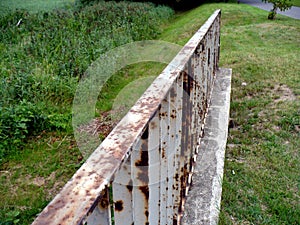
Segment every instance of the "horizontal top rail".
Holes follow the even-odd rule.
[[[87,218],[99,204],[104,206],[110,203],[105,201],[107,187],[114,179],[116,173],[130,156],[133,148],[140,141],[145,130],[159,109],[170,90],[183,71],[187,71],[189,66],[189,62],[199,47],[201,42],[206,35],[210,35],[209,32],[216,19],[219,19],[221,11],[217,9],[206,22],[195,34],[181,50],[173,60],[156,79],[137,102],[101,144],[90,156],[84,164],[77,171],[60,192],[39,215],[33,223],[34,225],[55,224],[84,224]],[[217,59],[214,66],[216,70],[219,51],[216,54]]]

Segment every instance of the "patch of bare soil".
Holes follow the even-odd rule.
[[[46,190],[48,194],[47,197],[48,199],[52,199],[59,191],[65,184],[66,183],[60,180],[61,179],[56,179],[56,172],[52,172],[48,177],[42,177],[38,176],[33,178],[29,175],[27,175],[26,179],[28,184],[33,184],[39,187],[51,185],[52,182],[55,181],[52,187],[51,188]]]
[[[66,183],[62,181],[56,181],[51,189],[47,190],[48,194],[48,198],[51,199],[57,195],[61,189]]]
[[[246,220],[241,221],[237,219],[231,215],[230,214],[231,221],[233,225],[251,225],[253,224],[248,221],[244,221]]]
[[[275,85],[274,90],[273,88],[273,93],[277,96],[279,96],[279,98],[278,98],[274,101],[275,103],[283,101],[295,101],[296,99],[296,97],[293,92],[288,86],[284,84],[279,84],[281,85]]]
[[[88,124],[80,126],[78,129],[79,132],[84,132],[94,136],[97,136],[106,137],[111,131],[116,124],[117,122],[112,120],[112,118],[110,114],[112,112],[109,112],[111,111],[103,113],[99,118],[96,118],[89,122]]]
[[[33,184],[40,187],[40,186],[44,186],[46,182],[46,179],[43,177],[35,177],[32,181]]]
[[[53,172],[47,177],[42,177],[40,176],[32,177],[32,175],[26,175],[25,177],[21,177],[17,179],[17,182],[20,183],[24,183],[31,184],[35,185],[39,187],[48,185],[48,183],[54,180],[55,180],[56,175],[55,172]]]

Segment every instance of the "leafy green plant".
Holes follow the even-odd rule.
[[[0,119],[0,155],[1,160],[10,153],[12,153],[21,146],[27,136],[32,134],[34,130],[35,131],[39,131],[45,128],[46,119],[47,119],[44,115],[40,114],[38,108],[29,102],[23,101],[18,104],[6,108],[0,107],[1,116]]]
[[[273,8],[270,11],[268,16],[269,17],[267,18],[272,20],[276,18],[277,12],[278,9],[282,11],[284,11],[290,9],[292,7],[291,0],[263,0],[263,2],[268,2],[272,4],[273,4]]]
[[[11,225],[18,224],[20,220],[19,218],[20,214],[20,211],[18,210],[13,210],[15,211],[10,211],[5,214],[5,218],[6,217],[4,221],[0,221],[0,225]]]

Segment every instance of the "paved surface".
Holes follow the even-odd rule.
[[[218,225],[218,220],[221,200],[222,188],[222,183],[224,164],[226,143],[227,141],[230,101],[231,83],[232,69],[220,69],[216,76],[211,99],[211,104],[209,108],[204,131],[204,136],[201,141],[194,171],[192,186],[186,200],[182,225]]]
[[[269,11],[273,8],[271,3],[265,3],[261,1],[263,0],[240,0],[241,4],[242,3],[248,4],[253,6],[264,10]],[[278,10],[277,13],[283,15],[296,19],[300,19],[300,7],[298,7],[292,6],[292,8],[286,11],[281,12],[283,11]]]

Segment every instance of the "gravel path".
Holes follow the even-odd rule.
[[[248,4],[253,6],[264,10],[269,11],[272,9],[272,4],[270,3],[265,3],[261,1],[263,0],[239,0],[241,4],[242,3]],[[300,19],[300,7],[298,7],[292,6],[292,8],[288,10],[283,12],[279,10],[278,9],[277,13],[283,15],[296,19]]]

